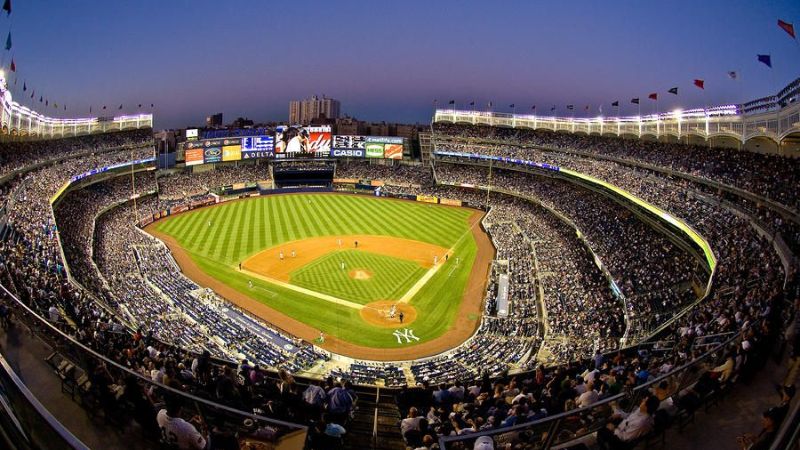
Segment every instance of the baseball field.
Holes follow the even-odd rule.
[[[172,216],[150,225],[145,230],[165,241],[184,273],[202,286],[209,287],[232,302],[284,330],[337,353],[357,358],[382,359],[410,359],[438,353],[465,341],[478,325],[484,288],[494,248],[478,224],[483,212],[466,208],[345,194],[286,194],[232,201]]]

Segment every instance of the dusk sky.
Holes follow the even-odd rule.
[[[434,98],[444,107],[453,98],[462,106],[473,100],[483,108],[492,100],[495,110],[505,111],[515,102],[518,112],[528,112],[534,103],[542,114],[555,104],[562,115],[568,103],[581,115],[586,104],[611,112],[610,102],[620,100],[623,114],[637,114],[629,99],[641,96],[643,114],[656,106],[645,98],[651,92],[659,92],[659,110],[741,102],[771,94],[800,75],[800,46],[775,24],[778,18],[793,23],[800,32],[800,0],[745,1],[737,0],[669,1],[474,2],[465,0],[280,2],[215,0],[70,1],[14,0],[11,18],[0,17],[4,33],[10,24],[14,48],[3,57],[6,73],[12,52],[18,70],[14,98],[29,106],[31,88],[36,90],[36,109],[41,111],[38,96],[69,106],[68,111],[49,109],[49,113],[64,117],[87,116],[91,104],[95,113],[105,104],[115,114],[120,103],[131,114],[139,103],[153,104],[157,129],[201,124],[209,113],[224,112],[226,122],[242,115],[258,121],[287,121],[289,100],[320,94],[341,100],[343,113],[368,121],[429,122]],[[772,54],[773,70],[756,61],[756,53]],[[705,93],[691,85],[694,78],[705,79]],[[732,82],[726,74],[737,70],[741,79]],[[678,97],[665,92],[677,85]]]

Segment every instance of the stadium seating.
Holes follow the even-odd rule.
[[[711,405],[761,367],[781,336],[782,320],[798,296],[795,272],[786,269],[785,254],[798,249],[798,226],[770,207],[646,165],[727,184],[774,201],[786,208],[796,209],[797,161],[683,145],[436,123],[434,129],[436,149],[525,159],[566,167],[602,179],[678,216],[708,240],[718,260],[709,293],[697,289],[710,281],[694,256],[608,197],[566,181],[509,166],[493,169],[461,158],[435,156],[432,168],[405,164],[389,166],[356,162],[336,164],[336,178],[383,180],[382,195],[421,194],[462,200],[488,210],[482,223],[497,249],[481,324],[469,340],[442,355],[407,363],[355,362],[328,366],[330,355],[237,308],[183,276],[165,246],[137,228],[138,218],[207,197],[218,186],[266,180],[266,164],[222,165],[209,172],[176,171],[157,175],[148,166],[102,176],[74,186],[50,203],[72,176],[92,169],[152,156],[152,136],[142,131],[7,145],[0,152],[1,206],[0,282],[8,291],[1,302],[13,310],[18,319],[67,349],[51,358],[66,390],[101,415],[135,421],[145,430],[163,401],[199,398],[217,439],[223,440],[248,413],[283,436],[295,427],[268,419],[309,426],[310,447],[315,448],[327,422],[353,426],[363,394],[357,384],[394,387],[400,417],[413,419],[400,437],[410,446],[420,445],[428,434],[450,449],[474,441],[475,434],[493,435],[496,442],[562,444],[594,433],[614,413],[629,411],[655,394],[665,412],[641,442],[658,435],[667,424],[689,418],[701,406]],[[500,318],[493,303],[499,274],[509,275],[510,315]],[[321,382],[293,375],[318,366],[331,367]],[[340,409],[320,401],[324,396],[345,398]]]

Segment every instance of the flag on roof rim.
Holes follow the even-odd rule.
[[[794,39],[796,36],[794,28],[792,23],[789,23],[779,19],[777,23],[780,28],[781,28]]]

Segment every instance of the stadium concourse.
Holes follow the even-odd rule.
[[[7,290],[1,303],[17,325],[27,327],[53,345],[48,360],[87,411],[119,430],[135,430],[155,447],[159,440],[157,415],[198,412],[198,436],[214,448],[238,448],[247,435],[278,443],[308,426],[307,448],[456,448],[471,448],[478,435],[510,448],[537,448],[584,440],[590,445],[616,439],[646,446],[669,425],[683,426],[701,410],[724,414],[712,405],[756,378],[797,318],[798,288],[793,252],[798,248],[797,217],[787,218],[767,202],[758,204],[712,186],[722,181],[795,211],[798,160],[684,145],[436,123],[431,128],[435,151],[432,166],[335,160],[336,178],[381,181],[381,195],[421,195],[460,200],[488,211],[482,222],[497,249],[485,295],[481,323],[472,338],[433,358],[389,363],[347,360],[290,335],[285,323],[266,323],[183,276],[165,245],[137,226],[170,207],[211,205],[220,197],[220,187],[242,183],[271,184],[272,165],[267,159],[218,164],[203,172],[184,168],[161,171],[145,161],[153,152],[151,130],[2,145],[2,230],[0,280]],[[488,163],[474,155],[512,157],[571,169],[617,186],[681,219],[707,240],[714,255],[713,268],[698,249],[679,240],[670,231],[607,193],[513,162]],[[607,436],[605,424],[630,414],[639,420],[624,431]],[[500,284],[507,282],[510,309],[503,315],[495,302]],[[775,406],[788,408],[794,390],[785,387]],[[374,413],[384,419],[379,430],[364,429]],[[75,176],[118,163],[131,163],[74,180]],[[759,411],[752,411],[752,428],[757,430]],[[784,417],[773,411],[766,419],[778,422]],[[296,166],[312,171],[317,163],[307,162]]]

